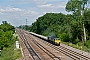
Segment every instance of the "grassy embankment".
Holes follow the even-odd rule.
[[[6,48],[3,49],[0,56],[0,60],[15,60],[22,57],[20,49],[16,49],[15,45],[15,41],[19,39],[16,37],[15,38],[15,34],[13,38],[13,43],[10,47]]]

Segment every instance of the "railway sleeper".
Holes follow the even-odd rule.
[[[74,51],[67,49],[69,48],[65,48],[61,46],[59,46],[65,49],[63,50],[66,50],[71,53],[75,55],[80,57],[80,58],[88,60],[90,58],[88,57],[87,57]]]
[[[79,59],[79,57],[74,56],[70,54],[62,49],[56,49],[55,47],[53,48],[60,52],[66,55],[67,56],[68,56],[75,60]]]

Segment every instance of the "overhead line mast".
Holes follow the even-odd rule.
[[[26,23],[25,28],[27,31],[27,20],[26,18]]]
[[[26,26],[27,24],[27,18],[26,20]]]

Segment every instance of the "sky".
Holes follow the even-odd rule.
[[[27,20],[27,25],[30,25],[36,21],[37,18],[38,20],[38,17],[42,16],[46,13],[61,13],[65,14],[69,13],[65,11],[65,7],[67,2],[69,1],[67,0],[0,0],[0,23],[1,25],[2,21],[6,21],[12,25],[14,26],[25,25],[26,23],[26,18]]]

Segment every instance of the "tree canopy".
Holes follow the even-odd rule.
[[[13,26],[9,24],[5,21],[2,22],[4,23],[0,25],[0,48],[7,47],[12,43],[12,38],[13,34],[15,31],[15,30],[14,26]]]
[[[87,4],[89,1],[90,0],[69,0],[67,4],[66,5],[65,9],[67,10],[65,11],[72,12],[74,15],[79,16],[80,16],[82,12],[82,10],[84,10],[85,9]]]

